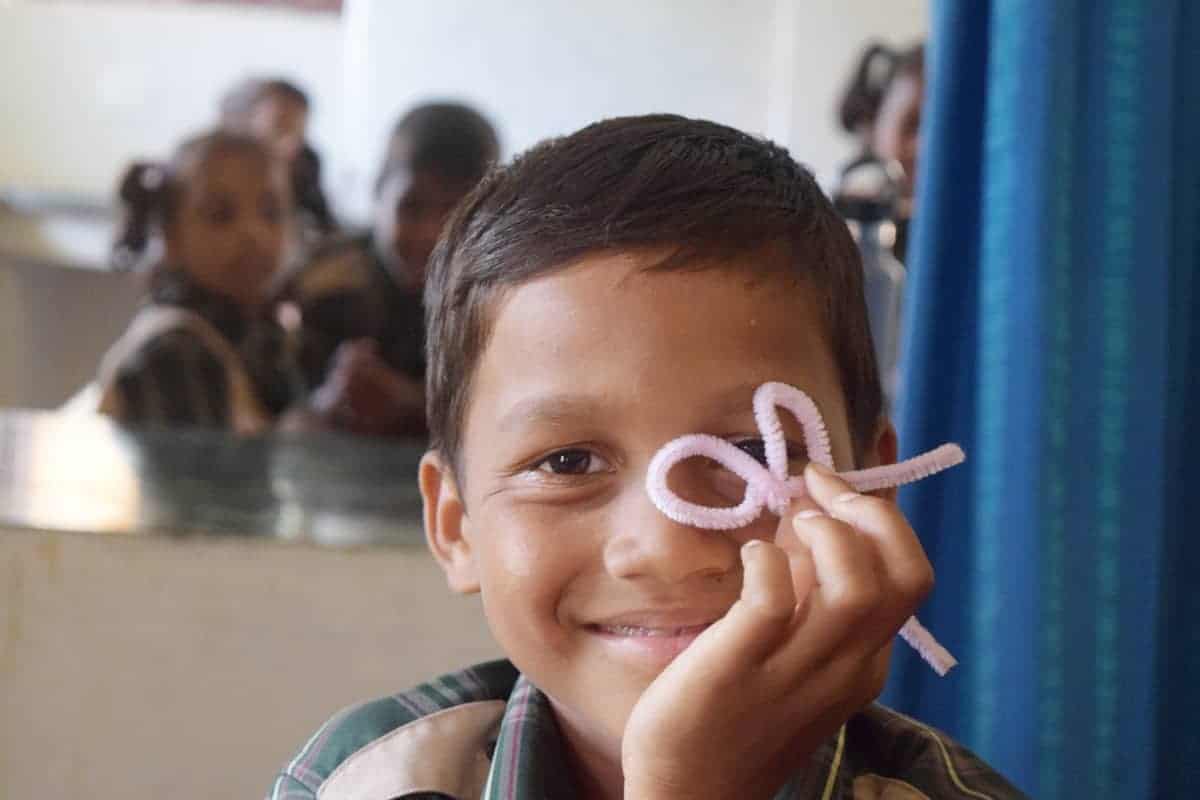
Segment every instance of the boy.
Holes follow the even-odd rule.
[[[288,282],[281,298],[294,303],[301,316],[301,366],[305,382],[313,391],[307,411],[293,415],[290,424],[301,427],[334,428],[370,435],[424,436],[425,430],[423,381],[425,369],[421,298],[428,258],[452,209],[475,185],[498,156],[498,140],[490,123],[476,110],[456,103],[431,103],[411,109],[395,124],[375,187],[375,207],[369,236],[330,239],[317,247],[306,263]]]
[[[739,531],[720,533],[677,525],[656,510],[644,488],[647,464],[662,445],[683,433],[712,433],[762,457],[750,399],[759,384],[776,379],[803,389],[822,409],[838,470],[895,461],[897,439],[885,418],[862,297],[861,266],[848,232],[808,173],[777,147],[723,126],[669,115],[608,120],[539,146],[487,177],[455,213],[433,257],[426,291],[431,445],[419,471],[428,543],[455,592],[480,592],[490,627],[509,659],[446,676],[409,692],[343,712],[321,729],[274,783],[272,798],[606,798],[1013,797],[1019,793],[970,754],[930,729],[871,703],[882,687],[893,637],[931,587],[932,568],[890,496],[857,495],[829,471],[803,470],[809,493],[780,520],[767,515]],[[680,467],[676,488],[718,505],[713,467],[698,458]],[[785,420],[796,475],[805,463],[798,424]]]

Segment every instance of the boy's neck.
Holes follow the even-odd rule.
[[[621,762],[620,741],[615,742],[576,720],[570,713],[565,713],[551,698],[551,705],[563,740],[564,750],[578,798],[582,800],[622,800],[624,784]]]

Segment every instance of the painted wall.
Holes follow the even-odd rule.
[[[272,73],[292,78],[309,90],[314,104],[313,137],[317,145],[331,153],[340,151],[342,58],[341,17],[330,14],[305,14],[238,7],[75,0],[51,3],[16,2],[0,2],[0,102],[4,123],[0,128],[0,184],[63,191],[97,197],[109,197],[123,166],[134,157],[164,158],[181,138],[215,123],[218,99],[229,86],[248,74]]]
[[[467,99],[488,112],[497,123],[508,152],[520,150],[545,137],[567,133],[595,119],[614,115],[666,111],[711,118],[778,139],[821,175],[831,173],[852,148],[835,124],[836,102],[863,43],[872,38],[905,45],[925,32],[928,0],[818,2],[814,0],[749,0],[737,4],[714,0],[581,0],[567,4],[525,0],[490,5],[471,0],[420,3],[391,0],[347,0],[344,109],[349,120],[346,169],[354,174],[353,186],[362,187],[394,116],[414,102],[445,96]],[[365,197],[361,192],[347,199],[359,209]]]
[[[100,360],[136,312],[143,290],[138,276],[7,260],[0,254],[0,407],[57,408],[95,377]]]
[[[0,798],[100,797],[145,800],[168,797],[262,797],[276,772],[323,721],[345,705],[401,690],[441,672],[496,657],[477,602],[451,595],[431,557],[421,548],[338,552],[263,541],[108,537],[0,530]]]
[[[751,0],[735,4],[714,0],[582,0],[570,3],[517,0],[499,4],[467,0],[348,0],[343,15],[303,14],[229,7],[70,0],[42,4],[11,0],[0,4],[0,102],[7,124],[0,127],[0,184],[65,190],[92,196],[108,196],[123,164],[134,156],[162,156],[183,136],[210,123],[220,93],[244,74],[270,72],[292,77],[308,89],[315,101],[313,139],[326,157],[329,191],[352,211],[362,212],[385,132],[398,113],[419,100],[449,96],[474,101],[495,119],[510,153],[603,116],[666,110],[710,117],[778,138],[821,174],[830,173],[851,147],[835,127],[834,106],[853,61],[868,38],[907,44],[925,31],[928,0],[840,0]]]

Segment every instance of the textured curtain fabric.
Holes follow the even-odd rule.
[[[920,618],[963,662],[949,678],[941,680],[900,647],[884,701],[952,732],[1038,799],[1187,797],[1200,795],[1200,230],[1200,3],[1179,0],[934,0],[931,35],[898,421],[904,454],[956,440],[968,451],[967,465],[903,491],[900,499],[934,560],[939,582]]]

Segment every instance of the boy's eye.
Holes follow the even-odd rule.
[[[734,446],[749,454],[762,465],[767,466],[765,443],[763,439],[756,437],[733,441]],[[788,459],[793,462],[806,460],[804,448],[788,442],[787,447]]]
[[[754,458],[760,463],[766,467],[767,461],[765,449],[765,442],[761,439],[753,438],[732,442],[736,447]]]
[[[603,471],[608,467],[607,463],[597,455],[587,450],[575,448],[562,450],[552,453],[540,462],[535,469],[539,471],[559,475],[584,475]]]

